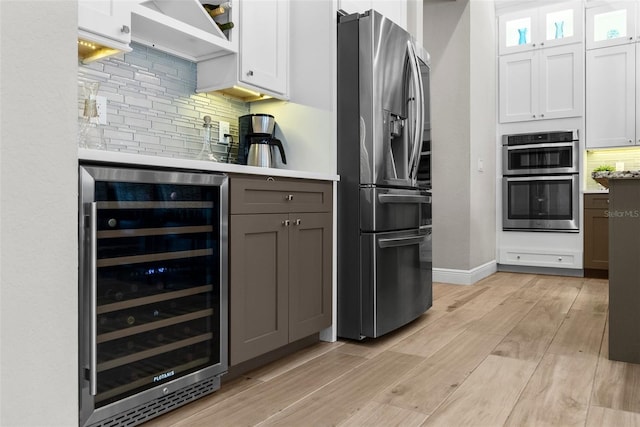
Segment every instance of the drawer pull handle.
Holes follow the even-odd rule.
[[[562,261],[562,257],[558,257],[558,261],[561,262]]]
[[[285,196],[285,200],[289,201],[293,200],[293,195],[291,194],[289,194]]]
[[[267,177],[266,181],[271,182],[275,181],[273,177]]]
[[[295,221],[295,225],[301,225],[301,221],[300,219],[296,219]]]
[[[290,225],[290,220],[286,219],[288,220],[283,220],[282,223],[282,225],[286,227]]]

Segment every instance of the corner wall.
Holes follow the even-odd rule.
[[[493,2],[474,0],[445,1],[441,0],[426,0],[424,4],[424,44],[432,59],[432,150],[433,156],[432,175],[434,203],[433,210],[434,280],[456,283],[471,283],[495,270],[495,143],[496,121],[495,109],[496,65],[494,33],[495,19]],[[478,171],[481,160],[483,172]]]
[[[0,145],[1,149],[0,166],[0,426],[72,426],[78,424],[77,309],[77,69],[77,1],[66,0],[30,2],[15,0],[2,0],[0,4]]]

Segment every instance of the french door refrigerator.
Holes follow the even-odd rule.
[[[341,16],[338,22],[338,172],[340,176],[338,187],[338,308],[337,331],[339,336],[352,339],[375,338],[405,325],[425,312],[432,305],[431,250],[431,187],[420,187],[417,177],[420,164],[423,141],[429,140],[428,95],[428,54],[417,47],[407,32],[375,11],[371,10],[364,13]]]
[[[171,170],[153,170],[83,164],[80,168],[79,209],[79,426],[131,426],[136,425],[218,389],[221,375],[227,371],[227,252],[228,178],[224,175]]]

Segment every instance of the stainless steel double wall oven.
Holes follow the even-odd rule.
[[[559,131],[509,135],[504,135],[502,143],[503,156],[503,230],[511,230],[577,232],[579,228],[579,139],[577,130]]]
[[[203,173],[149,170],[96,166],[81,166],[80,173],[79,237],[80,241],[79,266],[79,362],[80,426],[130,426],[138,424],[219,388],[221,375],[227,371],[227,214],[228,189],[226,176]]]

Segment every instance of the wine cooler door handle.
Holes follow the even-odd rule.
[[[90,367],[89,380],[90,394],[94,396],[97,395],[97,203],[93,201],[90,205],[89,226],[89,258],[90,280],[89,286],[90,312]]]

